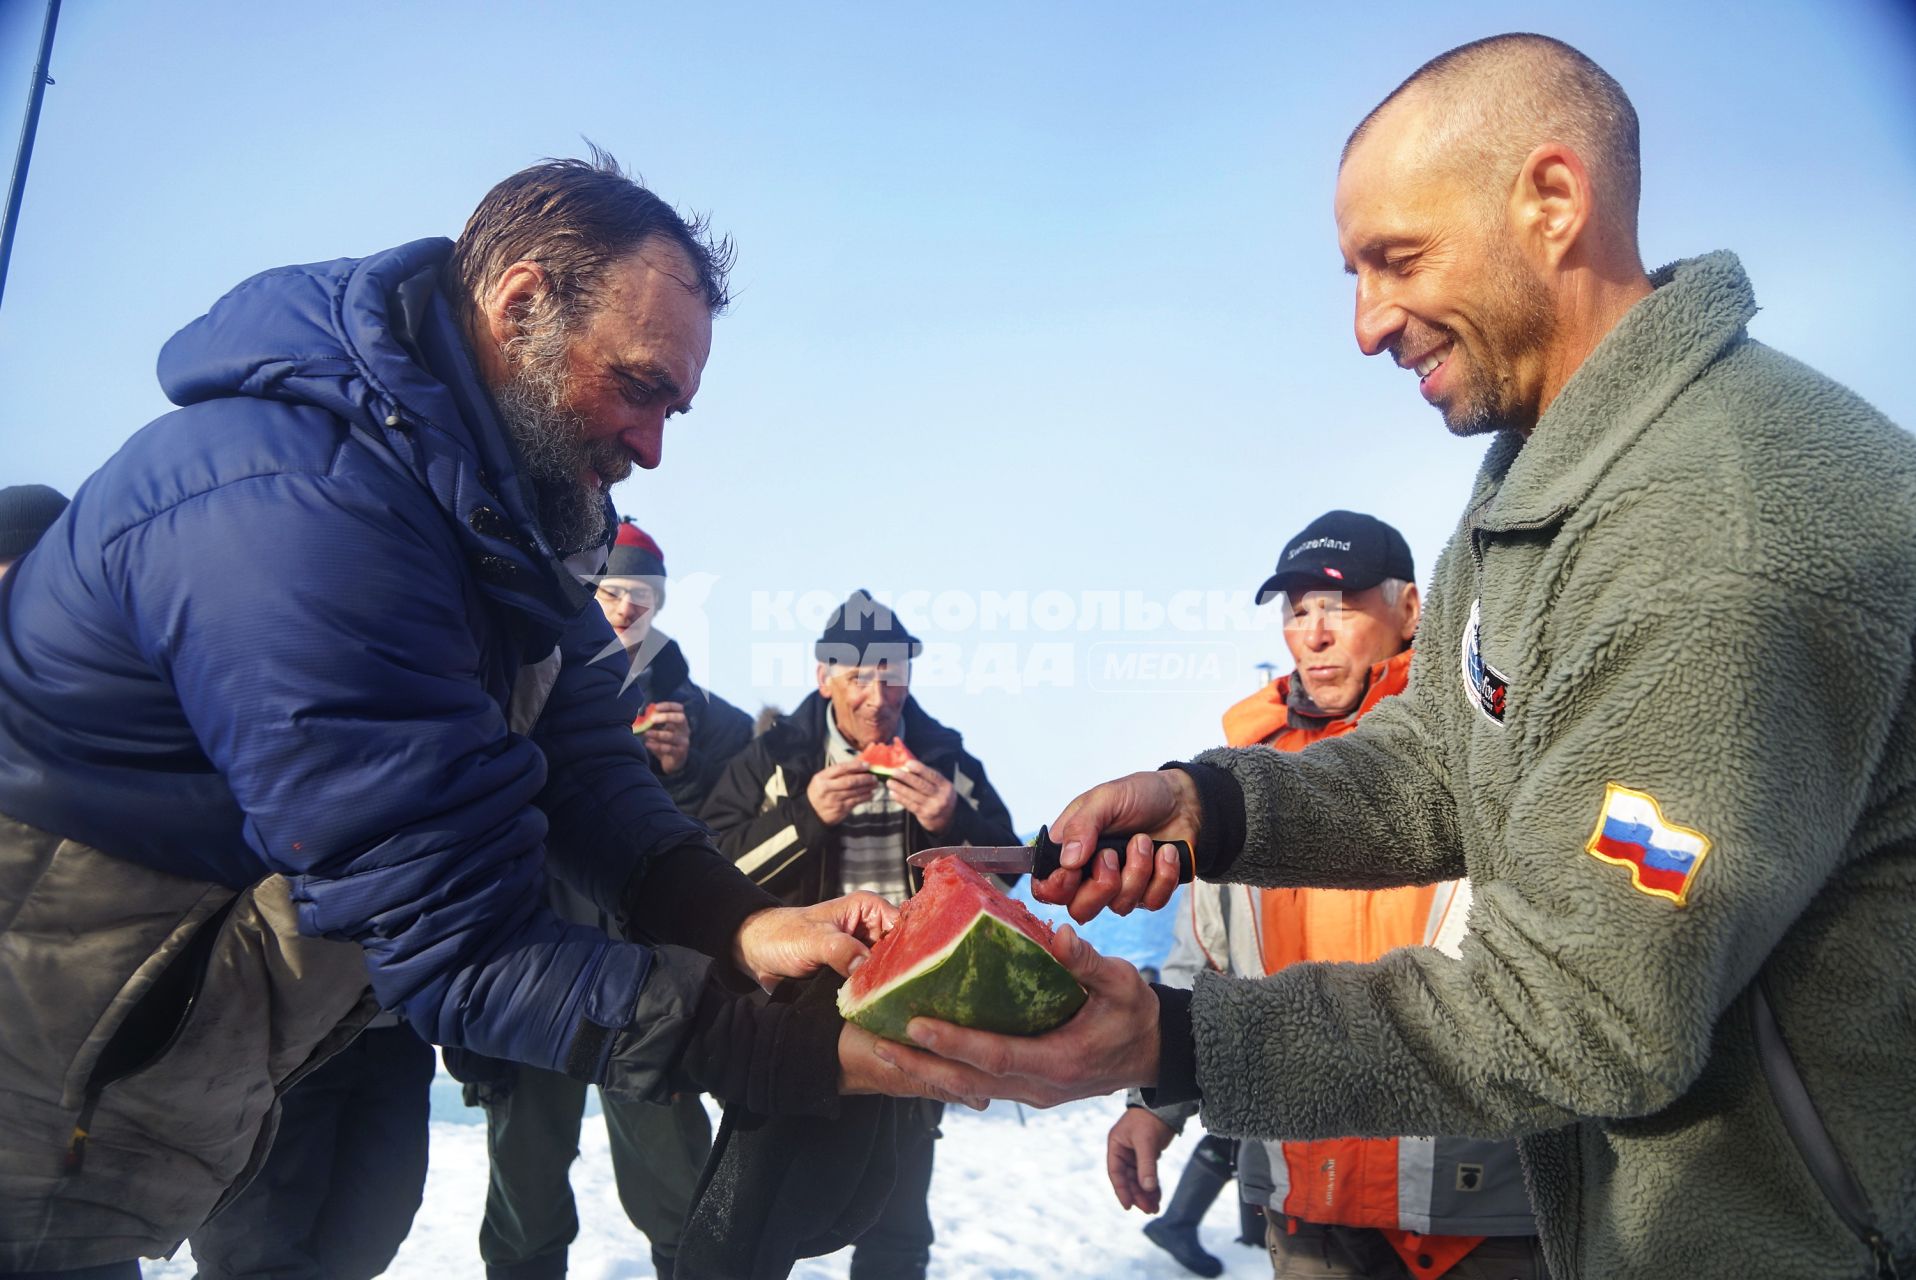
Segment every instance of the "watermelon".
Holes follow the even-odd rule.
[[[870,773],[889,779],[916,758],[899,738],[894,738],[890,743],[872,743],[859,753],[858,759],[865,763]]]
[[[1001,1033],[1032,1035],[1051,1030],[1074,1015],[1087,995],[1049,949],[1052,929],[960,858],[948,856],[934,861],[925,871],[922,890],[905,903],[892,931],[874,945],[869,956],[839,990],[838,1003],[842,1016],[884,1038],[909,1043],[905,1028],[912,1016],[931,1016],[960,1025]]]
[[[658,704],[649,702],[638,717],[632,722],[631,731],[635,734],[643,734],[654,726],[657,718]]]

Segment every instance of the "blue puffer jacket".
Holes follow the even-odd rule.
[[[590,598],[553,555],[437,279],[451,243],[431,238],[366,258],[270,271],[243,283],[165,345],[158,372],[176,410],[144,428],[82,486],[62,520],[0,587],[0,813],[151,868],[239,888],[277,871],[292,881],[301,932],[361,943],[375,996],[436,1042],[563,1070],[581,1027],[619,1028],[630,1020],[653,953],[554,917],[543,893],[548,813],[593,856],[554,872],[607,905],[649,857],[708,837],[671,805],[627,727],[637,708],[619,699],[623,663],[592,663],[613,637]],[[509,732],[506,709],[519,670],[557,645],[565,659],[532,737]],[[605,1036],[594,1030],[578,1043],[602,1068]]]

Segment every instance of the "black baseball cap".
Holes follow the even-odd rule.
[[[1415,580],[1414,562],[1406,540],[1396,529],[1370,515],[1334,509],[1318,517],[1287,543],[1272,574],[1260,587],[1256,603],[1261,605],[1297,586],[1305,590],[1365,590],[1387,579]]]

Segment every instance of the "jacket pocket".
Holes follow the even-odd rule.
[[[221,904],[165,962],[107,1039],[87,1073],[82,1090],[81,1108],[64,1160],[64,1171],[71,1176],[82,1171],[92,1121],[104,1089],[141,1071],[161,1060],[179,1039],[204,988],[207,969],[218,938],[238,899],[234,897]]]

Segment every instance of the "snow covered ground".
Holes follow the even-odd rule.
[[[1104,1174],[1104,1135],[1123,1104],[1112,1098],[1088,1100],[1040,1113],[997,1102],[986,1112],[948,1111],[937,1156],[930,1203],[938,1236],[930,1275],[948,1280],[1124,1276],[1173,1280],[1190,1275],[1142,1236],[1143,1214],[1119,1210]],[[484,1126],[459,1119],[439,1119],[432,1126],[431,1164],[424,1204],[388,1276],[398,1280],[463,1280],[484,1275],[475,1245],[487,1183]],[[596,1114],[586,1119],[572,1179],[583,1229],[569,1256],[572,1280],[637,1280],[654,1275],[644,1238],[626,1222],[613,1185],[605,1127]],[[1201,1231],[1205,1246],[1227,1263],[1228,1277],[1269,1277],[1263,1249],[1236,1244],[1235,1183],[1214,1206]],[[847,1276],[849,1251],[799,1263],[792,1276],[811,1280]],[[145,1263],[147,1280],[187,1280],[195,1273],[187,1249],[171,1262]],[[1170,1175],[1181,1169],[1198,1132],[1193,1124],[1167,1154]],[[456,1087],[435,1089],[436,1115],[442,1098],[458,1107]]]
[[[997,1102],[985,1113],[948,1109],[937,1156],[930,1203],[938,1237],[930,1274],[950,1280],[1121,1276],[1170,1280],[1190,1275],[1142,1236],[1143,1214],[1119,1210],[1104,1172],[1104,1136],[1122,1108],[1121,1098],[1090,1099],[1040,1113]],[[388,1276],[398,1280],[464,1280],[484,1275],[476,1244],[487,1181],[486,1142],[479,1112],[462,1107],[457,1084],[442,1074],[434,1085],[430,1168],[423,1206]],[[569,1258],[572,1280],[637,1280],[654,1274],[645,1240],[624,1218],[612,1179],[607,1134],[593,1098],[571,1177],[583,1226]],[[1084,932],[1099,950],[1141,964],[1161,965],[1168,949],[1175,902],[1164,912],[1100,918]],[[1227,1277],[1267,1277],[1270,1269],[1263,1250],[1234,1243],[1238,1228],[1234,1183],[1213,1207],[1201,1230],[1205,1247],[1225,1261]],[[814,1280],[847,1275],[849,1252],[799,1263],[793,1277]],[[147,1280],[187,1280],[195,1274],[188,1249],[171,1261],[145,1263]],[[1166,1180],[1174,1180],[1200,1132],[1191,1124],[1166,1155]],[[1037,907],[1048,919],[1062,918],[1049,908]]]

